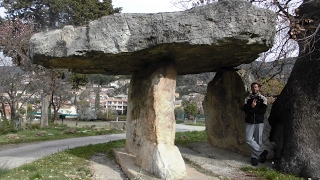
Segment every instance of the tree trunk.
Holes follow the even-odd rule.
[[[49,94],[45,95],[42,99],[42,103],[41,116],[40,126],[43,127],[48,126],[48,109],[50,102],[51,95]]]
[[[98,85],[98,86],[95,90],[95,96],[96,94],[95,99],[95,113],[97,117],[98,118],[99,118],[100,110],[100,85]]]
[[[58,113],[58,109],[56,109],[55,111],[54,109],[53,121],[54,123],[54,121],[59,119]]]
[[[2,118],[5,120],[7,120],[7,116],[5,108],[5,104],[2,102],[1,103],[1,107],[2,115],[1,119]]]
[[[15,100],[11,100],[10,109],[10,120],[13,122],[16,118],[16,104]]]
[[[60,108],[58,104],[60,104],[60,102],[54,102],[54,98],[52,94],[51,96],[51,105],[53,109],[53,114],[52,123],[53,123],[57,120],[59,119],[58,112]],[[59,101],[58,97],[56,100],[57,101]]]
[[[320,50],[319,52],[320,43],[318,37],[320,33],[315,31],[318,26],[319,29],[320,11],[320,4],[315,0],[308,0],[299,8],[301,17],[313,19],[314,24],[312,29],[307,29],[305,37],[312,35],[315,32],[315,37],[307,41],[299,41],[299,47],[300,49],[299,56],[295,64],[290,77],[285,87],[278,98],[273,105],[269,121],[272,127],[271,139],[278,142],[279,147],[283,146],[281,152],[282,157],[279,163],[279,167],[282,172],[290,173],[307,178],[308,177],[317,179],[320,178],[320,133],[319,129],[320,125],[320,58]]]

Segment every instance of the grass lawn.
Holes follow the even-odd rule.
[[[95,131],[90,128],[78,128],[76,129],[76,133],[61,133],[66,130],[66,129],[70,129],[70,128],[65,125],[53,125],[49,127],[40,128],[36,128],[29,130],[23,131],[19,131],[15,133],[11,133],[18,136],[18,139],[14,139],[8,138],[8,134],[2,135],[0,135],[0,145],[22,143],[35,142],[53,140],[72,138],[79,137],[92,136],[110,134],[115,134],[122,133],[125,131],[111,129],[113,130],[111,130],[102,128],[98,131]],[[45,130],[47,134],[42,136],[37,136],[37,134],[41,132]]]
[[[277,171],[273,169],[265,167],[256,168],[252,167],[247,167],[240,169],[242,170],[251,173],[258,176],[259,177],[263,178],[261,179],[270,180],[304,180],[304,178],[300,178],[293,175],[284,174],[280,173]]]
[[[185,121],[181,120],[176,120],[176,124],[182,124],[194,126],[205,126],[205,122],[202,120],[203,121],[198,121],[194,122],[193,120],[183,120]]]
[[[92,178],[92,173],[89,167],[89,161],[90,157],[96,153],[105,153],[108,157],[112,157],[112,149],[114,148],[125,147],[125,140],[118,140],[100,144],[84,146],[66,150],[40,159],[33,162],[10,170],[4,167],[0,168],[0,179],[12,180],[39,179],[65,180],[76,179],[88,180]]]

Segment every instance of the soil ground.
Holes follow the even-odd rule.
[[[180,152],[186,163],[187,175],[183,180],[194,180],[192,179],[211,180],[228,179],[235,180],[259,180],[259,178],[249,173],[242,171],[241,168],[244,167],[251,166],[250,158],[239,154],[214,147],[204,142],[198,142],[192,144],[188,147],[179,147]],[[109,179],[116,180],[129,179],[122,170],[119,164],[116,163],[115,160],[111,160],[107,158],[102,154],[97,154],[91,158],[91,169],[95,172],[93,178],[95,180],[102,180]],[[156,178],[140,170],[130,174],[135,174],[138,179],[154,180],[158,178]],[[258,167],[271,167],[272,165],[271,161],[268,161],[263,164],[259,163]],[[129,168],[133,171],[138,168],[134,165],[134,161],[131,164],[124,168]]]

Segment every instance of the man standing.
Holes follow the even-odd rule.
[[[267,100],[264,96],[260,94],[260,85],[257,83],[252,83],[251,86],[251,90],[252,92],[245,100],[244,110],[245,114],[245,140],[247,144],[248,144],[252,151],[251,154],[251,162],[254,166],[258,165],[258,163],[259,159],[262,164],[266,161],[266,157],[268,153],[269,152],[261,147],[262,143],[262,138],[264,123],[264,115],[266,111],[267,107]]]

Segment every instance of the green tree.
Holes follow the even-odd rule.
[[[87,84],[88,82],[88,78],[86,74],[72,73],[69,80],[72,84],[72,89],[79,89],[79,86],[83,86]]]
[[[183,117],[184,113],[184,108],[182,107],[176,107],[174,110],[175,118],[176,120],[182,117]]]
[[[72,25],[76,26],[85,25],[91,21],[101,17],[115,13],[119,13],[121,10],[121,8],[113,8],[111,0],[105,0],[103,1],[95,0],[33,0],[3,0],[1,5],[7,9],[7,17],[11,19],[24,19],[33,20],[37,31],[40,31],[45,29],[60,28],[65,25]]]
[[[111,75],[97,74],[88,74],[88,79],[91,84],[106,85],[115,80],[115,76]]]
[[[194,102],[187,102],[184,106],[184,110],[186,114],[189,119],[194,118],[198,113],[198,108],[196,103]]]

